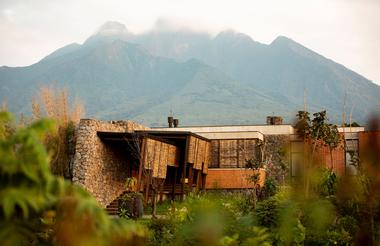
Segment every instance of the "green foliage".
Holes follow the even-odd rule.
[[[277,226],[279,222],[278,223],[279,213],[279,203],[277,199],[278,198],[272,197],[270,198],[258,203],[257,206],[256,211],[255,211],[259,225],[262,226],[269,228],[273,228]]]
[[[252,235],[248,239],[241,243],[243,244],[240,245],[247,246],[269,246],[271,245],[270,240],[270,235],[266,228],[254,227],[252,229]]]
[[[46,120],[38,121],[24,128],[16,128],[12,131],[4,131],[6,124],[11,124],[11,115],[4,113],[0,113],[0,129],[1,133],[0,144],[0,242],[5,245],[54,244],[58,243],[64,245],[102,245],[111,244],[122,241],[124,243],[137,241],[142,242],[146,236],[146,231],[143,226],[119,221],[115,222],[110,219],[105,212],[89,194],[81,188],[73,186],[61,178],[52,175],[49,165],[49,157],[43,143],[46,132],[55,129],[52,121]]]
[[[128,177],[127,179],[126,177],[125,186],[126,190],[129,191],[135,191],[135,190],[137,183],[137,179],[134,177]]]
[[[338,129],[336,125],[326,124],[328,125],[324,128],[324,132],[322,134],[322,138],[326,145],[331,149],[336,149],[339,145],[341,142],[341,137],[339,133]]]
[[[303,137],[307,137],[309,136],[311,132],[310,119],[309,112],[305,111],[298,111],[297,115],[296,113],[297,121],[295,127],[297,129],[297,133],[301,136]]]
[[[150,241],[152,245],[165,245],[173,241],[176,228],[176,223],[173,218],[157,218],[159,219],[154,219],[149,222],[148,227],[151,232],[151,236]]]
[[[123,197],[119,200],[118,209],[118,213],[119,217],[124,218],[134,218],[132,219],[140,218],[143,214],[143,196],[141,193],[135,192],[131,192],[123,195]]]
[[[311,120],[310,133],[311,138],[316,141],[317,140],[323,140],[322,135],[321,133],[325,130],[326,126],[327,116],[326,110],[318,112],[317,112],[313,114],[314,118]]]
[[[276,180],[272,177],[269,176],[265,178],[264,187],[265,196],[268,197],[274,196],[278,190],[278,185]]]
[[[326,197],[336,195],[338,183],[338,179],[335,173],[332,171],[328,169],[323,169],[319,175],[318,175],[320,178],[317,189],[319,194]]]
[[[251,169],[256,171],[263,167],[263,165],[262,161],[257,158],[253,158],[246,160],[246,167],[247,169]]]

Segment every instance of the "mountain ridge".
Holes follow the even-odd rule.
[[[56,50],[31,66],[15,68],[0,67],[0,101],[8,98],[12,111],[19,112],[28,112],[26,105],[39,86],[53,83],[58,86],[67,87],[74,97],[78,96],[83,100],[88,111],[88,116],[106,119],[131,118],[152,126],[165,125],[165,116],[173,109],[185,124],[220,124],[261,123],[265,121],[265,116],[274,113],[284,116],[287,121],[291,122],[297,110],[303,107],[303,96],[306,90],[309,111],[317,111],[327,109],[332,120],[338,123],[341,117],[344,99],[348,108],[354,107],[353,114],[355,120],[363,123],[371,111],[371,107],[380,103],[379,97],[380,87],[353,71],[309,49],[287,37],[279,36],[269,44],[263,44],[255,41],[248,35],[231,30],[226,30],[213,37],[207,33],[166,29],[162,32],[155,30],[137,35],[129,32],[122,23],[106,23],[82,44],[73,43]],[[22,97],[9,98],[13,94],[18,94]]]

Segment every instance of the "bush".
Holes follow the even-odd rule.
[[[258,203],[255,213],[256,217],[257,215],[258,224],[265,227],[270,228],[276,227],[278,225],[279,209],[279,203],[275,197],[271,197],[271,198],[265,200]]]
[[[134,192],[130,192],[132,193],[127,193],[119,200],[118,209],[118,213],[119,217],[124,218],[130,218],[134,219],[141,218],[143,215],[144,210],[143,205],[143,195],[140,193]]]
[[[274,178],[270,177],[266,177],[264,185],[264,190],[265,198],[267,198],[275,195],[278,190],[278,186],[277,182]]]
[[[160,218],[158,219],[151,219],[148,225],[149,230],[153,233],[151,233],[150,243],[153,245],[166,245],[173,241],[176,227],[175,222],[173,219]]]
[[[325,169],[321,171],[319,183],[317,189],[318,189],[318,193],[322,196],[331,196],[336,195],[338,184],[338,179],[336,175],[332,170]]]
[[[143,226],[131,222],[110,220],[104,209],[100,207],[94,198],[81,188],[73,185],[52,174],[49,167],[49,157],[43,143],[46,131],[55,127],[52,121],[44,120],[35,122],[25,128],[17,128],[13,131],[5,131],[5,125],[11,123],[11,115],[0,111],[0,241],[2,245],[50,245],[58,243],[62,245],[103,245],[108,244],[113,245],[121,241],[125,244],[138,242],[140,245],[145,242],[147,232]]]

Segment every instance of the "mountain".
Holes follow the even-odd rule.
[[[344,102],[348,111],[352,108],[354,117],[357,121],[365,122],[368,116],[379,103],[380,87],[362,76],[329,59],[322,56],[286,37],[280,36],[268,45],[254,41],[249,36],[231,30],[227,30],[213,37],[200,32],[193,35],[186,31],[167,32],[158,34],[154,31],[148,32],[133,40],[144,46],[153,54],[172,58],[181,61],[193,58],[197,59],[216,68],[245,85],[272,97],[274,101],[290,106],[295,105],[303,109],[304,95],[306,91],[307,104],[311,112],[323,109],[327,109],[331,118],[340,123]],[[275,107],[269,111],[284,115],[281,111]]]
[[[367,116],[376,105],[380,104],[380,87],[356,73],[312,51],[292,40],[281,36],[268,45],[254,41],[247,35],[230,30],[224,31],[213,37],[206,33],[180,29],[157,29],[137,35],[129,32],[124,25],[116,22],[107,22],[82,44],[70,44],[50,54],[37,63],[27,67],[0,67],[0,102],[6,100],[12,112],[30,112],[30,100],[41,85],[50,84],[68,89],[73,97],[78,96],[85,104],[87,116],[105,119],[133,119],[145,124],[154,125],[163,125],[171,109],[184,124],[221,124],[264,123],[265,116],[273,113],[284,116],[290,122],[296,111],[303,108],[304,92],[307,91],[307,103],[311,112],[327,108],[330,118],[336,122],[340,122],[344,100],[348,109],[353,108],[354,121],[364,122]]]

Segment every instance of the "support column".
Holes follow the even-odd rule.
[[[187,185],[190,190],[192,190],[193,180],[193,176],[194,174],[193,169],[193,165],[195,164],[189,164],[189,173],[188,177],[189,175],[188,183]]]
[[[181,201],[185,200],[184,199],[185,185],[186,171],[187,167],[187,163],[185,162],[184,161],[183,168],[182,176],[181,185]]]
[[[172,200],[175,200],[175,192],[177,177],[178,172],[178,168],[176,166],[174,170],[175,170],[174,178],[172,186]]]
[[[145,137],[142,141],[141,146],[141,153],[139,153],[140,157],[139,164],[139,170],[137,183],[138,191],[139,193],[141,190],[142,176],[143,168],[145,161],[145,155],[146,145],[146,141]]]

